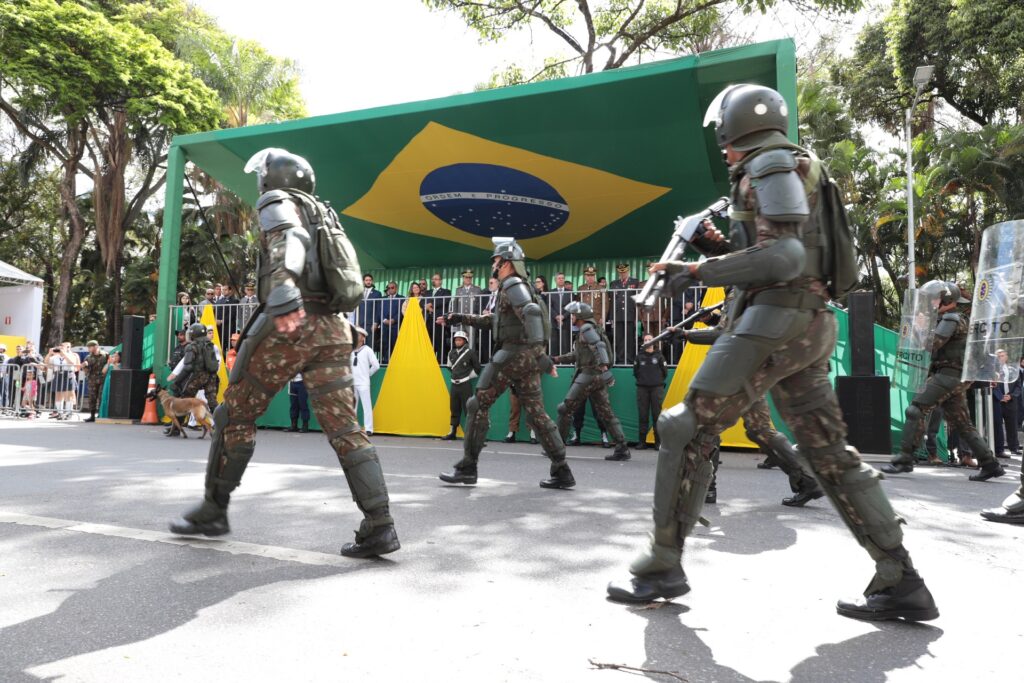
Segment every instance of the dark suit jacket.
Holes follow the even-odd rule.
[[[1018,400],[1021,398],[1022,386],[1022,377],[1019,372],[1015,381],[1009,383],[1010,393],[1012,400]],[[996,402],[1001,402],[1006,393],[1004,387],[1004,382],[1000,381],[995,381],[993,389],[993,396]]]

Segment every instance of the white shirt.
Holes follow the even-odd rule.
[[[379,370],[380,364],[373,351],[369,346],[365,344],[358,349],[352,352],[351,356],[352,360],[353,382],[355,386],[370,386],[370,377]]]

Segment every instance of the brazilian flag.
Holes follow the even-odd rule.
[[[645,256],[661,252],[676,216],[695,212],[723,193],[727,186],[726,170],[710,131],[701,127],[704,111],[719,90],[732,83],[751,82],[777,87],[790,102],[795,133],[795,62],[793,42],[787,39],[589,75],[292,122],[189,136],[174,140],[197,165],[251,202],[256,196],[254,177],[241,173],[245,160],[262,147],[282,147],[309,158],[317,174],[317,194],[334,205],[367,268],[463,263],[486,260],[494,236],[515,236],[531,259],[571,259]]]

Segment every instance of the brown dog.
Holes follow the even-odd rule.
[[[158,386],[154,391],[149,393],[147,397],[159,400],[165,416],[170,418],[174,427],[178,430],[182,437],[187,439],[186,429],[179,421],[178,417],[183,417],[191,413],[195,420],[204,429],[200,439],[204,438],[208,433],[212,432],[214,427],[211,413],[205,400],[197,398],[177,398],[172,396],[162,387]]]

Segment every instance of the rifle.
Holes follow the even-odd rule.
[[[693,246],[693,241],[701,237],[706,231],[704,223],[707,219],[714,217],[722,218],[730,203],[728,197],[721,197],[706,209],[696,214],[685,217],[677,217],[671,238],[659,261],[663,262],[680,260],[687,246]],[[648,279],[640,293],[634,297],[636,304],[641,306],[646,310],[651,310],[662,293],[667,282],[667,274],[663,271],[658,271],[649,275]]]
[[[710,313],[720,309],[725,305],[725,301],[706,307],[702,307],[683,320],[675,325],[667,328],[649,342],[643,343],[642,346],[652,346],[661,340],[670,336],[683,327],[693,321],[698,320],[702,317]]]

